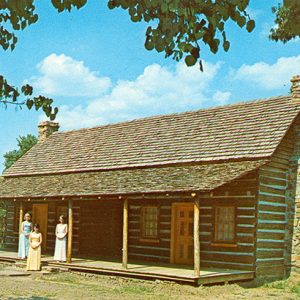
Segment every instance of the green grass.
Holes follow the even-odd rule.
[[[300,282],[291,287],[291,292],[295,293],[297,296],[298,294],[300,298]]]
[[[288,285],[288,283],[284,280],[280,281],[277,281],[270,283],[265,284],[264,287],[269,288],[279,289],[283,290],[287,289]]]
[[[288,279],[286,280],[277,281],[270,283],[268,283],[264,285],[265,288],[282,290],[293,293],[300,296],[300,282],[293,282],[292,280]]]
[[[141,295],[141,294],[145,295],[146,294],[151,294],[153,292],[153,288],[151,287],[140,285],[130,285],[128,284],[123,286],[118,290],[122,293],[131,294],[136,294]]]

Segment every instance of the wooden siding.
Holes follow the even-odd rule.
[[[83,201],[79,203],[81,208],[80,223],[80,235],[79,239],[74,235],[74,243],[79,243],[79,250],[81,255],[92,255],[100,257],[115,257],[120,258],[122,253],[122,201],[117,201],[115,200],[111,201],[107,200],[103,201]],[[78,220],[74,214],[74,221]]]
[[[50,253],[54,252],[55,242],[55,228],[58,221],[57,210],[57,206],[67,206],[67,203],[61,201],[49,202],[34,202],[24,201],[24,212],[32,212],[32,203],[48,203],[48,217],[47,240],[47,248],[46,252]],[[5,247],[10,248],[17,249],[18,247],[19,234],[15,227],[14,223],[15,218],[19,221],[19,203],[17,202],[8,201],[7,204],[8,209],[7,220],[7,226],[5,238]],[[74,205],[74,218],[77,218],[74,222],[73,231],[76,238],[74,239],[73,244],[73,251],[75,254],[78,253],[79,245],[78,241],[79,225],[80,209],[78,205]]]
[[[7,223],[5,237],[5,241],[4,246],[8,248],[13,248],[13,249],[17,248],[18,242],[18,234],[15,230],[14,222],[15,214],[15,202],[7,202]],[[19,220],[18,216],[17,217]]]
[[[275,152],[268,164],[259,169],[258,206],[257,231],[256,274],[259,277],[282,278],[286,275],[287,265],[291,263],[286,260],[288,256],[290,260],[291,238],[289,232],[288,219],[289,217],[288,212],[295,204],[295,200],[293,188],[295,185],[291,182],[292,178],[290,175],[291,169],[291,159],[293,155],[295,145],[294,132],[294,127],[292,127]]]
[[[207,194],[200,196],[200,246],[201,266],[206,267],[217,267],[248,270],[254,270],[255,258],[255,235],[256,195],[257,191],[256,172],[242,178],[215,191],[211,194]],[[170,262],[171,224],[171,211],[172,203],[176,202],[193,201],[191,195],[178,195],[177,196],[153,197],[130,199],[129,212],[129,257],[133,259],[149,260],[165,262]],[[236,247],[213,245],[213,222],[214,224],[213,207],[218,204],[233,204],[237,206]],[[141,216],[141,209],[142,205],[153,205],[155,202],[160,208],[160,215],[158,228],[160,238],[158,243],[147,242],[141,239],[141,228],[140,224]]]
[[[255,245],[256,237],[255,228],[257,184],[256,171],[220,188],[213,192],[200,195],[200,255],[202,267],[210,267],[246,270],[254,270],[255,260]],[[142,195],[128,198],[129,202],[129,260],[147,261],[146,260],[169,263],[170,259],[171,229],[171,219],[172,203],[177,202],[194,201],[191,194],[185,193],[172,194]],[[121,257],[122,221],[122,200],[103,199],[94,201],[84,199],[74,202],[74,229],[73,252],[92,255],[105,255],[105,247],[110,249],[109,254]],[[232,247],[214,244],[214,205],[236,205],[236,245]],[[141,205],[154,205],[159,205],[159,223],[158,227],[159,241],[146,241],[141,238]],[[67,201],[58,201],[49,202],[48,219],[47,249],[51,254],[54,250],[55,236],[55,228],[57,217],[57,206],[67,205]],[[9,211],[6,244],[17,247],[18,235],[12,231],[15,202],[9,202]],[[105,232],[106,241],[107,245],[102,240],[97,238],[97,232]],[[30,210],[30,205],[27,201],[26,211]],[[111,244],[110,240],[116,242]],[[108,225],[113,223],[115,226]],[[111,247],[106,246],[110,243]]]

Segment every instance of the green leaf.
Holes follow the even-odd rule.
[[[191,55],[196,59],[198,59],[200,55],[200,49],[196,47],[193,47],[192,51],[191,49]]]
[[[168,4],[164,2],[161,4],[161,9],[162,13],[164,13],[168,12]]]
[[[229,50],[230,46],[230,42],[228,41],[224,41],[223,46],[224,51],[228,52],[227,51]]]
[[[195,65],[197,61],[193,55],[188,55],[185,57],[185,61],[186,65],[190,67],[191,66]]]
[[[114,9],[115,8],[115,4],[114,1],[109,1],[108,4],[107,4],[109,9]]]
[[[253,20],[249,20],[247,23],[246,28],[248,32],[252,32],[255,27],[255,21]]]
[[[33,100],[27,100],[26,104],[28,109],[30,110],[33,106],[34,103]]]
[[[238,16],[237,18],[237,22],[240,27],[242,28],[246,23],[246,18],[243,16]]]
[[[154,49],[154,45],[155,46],[153,41],[149,39],[145,42],[145,48],[150,51]]]

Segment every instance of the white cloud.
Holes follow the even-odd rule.
[[[243,64],[237,71],[233,72],[233,80],[241,80],[249,82],[259,87],[264,89],[271,90],[281,89],[285,85],[290,85],[289,80],[295,75],[300,73],[300,55],[298,56],[286,57],[282,57],[277,60],[274,64],[268,64],[264,62],[258,62],[252,65],[247,65]]]
[[[92,71],[87,67],[86,67],[82,61],[77,61],[70,57],[63,54],[59,55],[55,54],[51,54],[36,66],[41,74],[37,77],[32,77],[29,81],[30,84],[41,93],[52,96],[95,97],[104,94],[108,90],[111,85],[111,80],[107,77],[100,77],[97,73]]]
[[[221,66],[221,63],[212,64],[204,61],[205,72],[201,72],[198,66],[187,68],[184,63],[178,63],[175,67],[169,68],[154,64],[147,66],[142,73],[133,80],[120,80],[105,93],[98,95],[96,92],[94,96],[87,104],[75,105],[63,105],[59,107],[60,110],[57,119],[64,130],[69,129],[93,126],[113,122],[132,119],[147,116],[198,109],[209,102],[210,105],[225,104],[231,96],[230,92],[215,90],[211,87]],[[47,86],[60,86],[60,82],[55,82],[70,72],[77,73],[73,70],[86,70],[78,72],[82,75],[85,73],[90,76],[90,72],[83,64],[63,55],[61,60],[69,62],[67,64],[63,63],[61,68],[54,68],[44,63],[49,57],[44,60],[40,65],[41,74],[48,74],[40,78],[36,78],[36,82],[46,82],[45,78],[50,76],[52,80]],[[94,89],[89,86],[89,82],[95,83],[102,80],[101,76],[95,79],[90,81],[85,80],[86,86],[86,90],[90,92]],[[78,95],[74,90],[69,94],[65,93],[66,96]],[[59,56],[51,55],[51,60],[56,60]],[[64,85],[72,85],[67,81],[67,77],[63,78],[65,79]],[[61,93],[60,89],[56,88],[52,90],[57,93]],[[81,94],[85,89],[81,85]],[[108,78],[106,82],[111,82]]]
[[[219,69],[219,64],[214,65],[206,63],[206,73],[201,73],[198,68],[187,68],[182,64],[178,64],[174,71],[156,64],[147,66],[142,74],[133,81],[128,81],[120,80],[113,88],[111,92],[90,102],[86,107],[66,108],[60,112],[58,119],[64,128],[68,128],[91,126],[99,124],[131,119],[146,116],[186,110],[200,107],[205,102],[210,100],[206,90]]]
[[[217,105],[224,105],[228,103],[231,96],[231,93],[229,92],[223,92],[218,90],[218,91],[215,92],[212,97],[212,101],[216,102]]]

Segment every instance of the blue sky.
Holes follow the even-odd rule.
[[[53,97],[60,110],[58,118],[62,130],[93,126],[147,116],[190,110],[289,93],[291,75],[300,74],[300,57],[299,48],[300,42],[294,41],[285,45],[268,41],[268,32],[272,25],[274,17],[271,12],[271,5],[281,1],[251,1],[250,13],[256,21],[256,28],[251,34],[231,24],[227,24],[227,36],[232,46],[227,54],[222,49],[215,55],[209,52],[205,45],[201,45],[205,71],[201,73],[197,68],[187,68],[181,63],[177,63],[171,59],[165,59],[163,53],[149,52],[144,49],[144,36],[147,23],[132,23],[129,19],[128,14],[121,9],[109,10],[106,6],[106,1],[91,0],[82,10],[58,14],[48,1],[38,1],[39,22],[18,34],[19,41],[14,52],[0,51],[0,73],[5,75],[10,83],[17,85],[28,82],[34,86],[37,92]],[[37,134],[37,124],[44,118],[40,112],[29,112],[25,109],[17,111],[11,106],[6,110],[0,106],[0,143],[0,172],[2,168],[4,152],[16,148],[16,137],[30,133]]]

